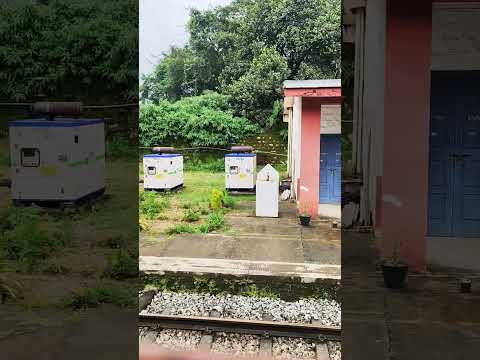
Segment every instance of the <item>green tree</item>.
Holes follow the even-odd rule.
[[[1,2],[0,7],[0,68],[0,80],[5,85],[0,88],[0,98],[11,101],[27,101],[40,94],[55,98],[81,97],[92,101],[131,100],[138,98],[138,5],[136,0],[109,0],[105,1],[85,0],[52,0],[45,4],[30,2]]]
[[[267,125],[267,120],[272,111],[272,105],[281,96],[282,90],[282,84],[288,73],[286,61],[273,49],[265,48],[258,56],[253,59],[250,69],[238,79],[229,84],[224,86],[224,93],[230,95],[236,111],[246,117],[263,126]],[[268,125],[272,126],[274,123],[272,119]]]
[[[340,76],[341,10],[341,0],[233,0],[230,5],[204,11],[192,10],[188,24],[189,42],[181,52],[177,49],[171,51],[161,59],[155,71],[144,78],[142,99],[157,102],[161,99],[178,100],[181,96],[197,95],[206,90],[213,90],[230,95],[236,115],[245,116],[264,126],[273,110],[273,103],[281,98],[281,84],[286,79],[305,79],[336,78]]]

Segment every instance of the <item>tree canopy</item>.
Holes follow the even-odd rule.
[[[59,98],[67,96],[74,98],[79,97],[98,102],[102,99],[115,100],[132,100],[138,98],[138,4],[136,0],[52,0],[43,2],[21,1],[4,1],[0,6],[0,65],[0,80],[4,84],[0,89],[0,98],[10,101],[27,101],[41,94],[46,96]]]
[[[192,10],[188,24],[189,40],[184,48],[173,48],[164,54],[153,72],[143,77],[141,97],[144,101],[158,103],[164,99],[175,101],[185,96],[201,95],[204,90],[214,90],[230,96],[232,106],[237,115],[245,116],[263,126],[267,125],[272,114],[272,106],[281,96],[281,87],[284,79],[309,79],[336,78],[340,76],[341,10],[341,0],[233,0],[231,4],[206,11]]]

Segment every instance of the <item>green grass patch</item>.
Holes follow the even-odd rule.
[[[199,220],[200,218],[200,217],[197,211],[193,209],[190,208],[190,209],[185,210],[182,217],[182,221],[191,222],[195,222]]]
[[[53,222],[51,218],[40,210],[35,208],[18,208],[12,207],[5,210],[0,217],[0,258],[13,261],[15,269],[20,272],[32,272],[40,262],[50,257],[64,247],[71,245],[72,241],[72,224],[67,220]]]
[[[140,192],[139,201],[139,213],[149,220],[154,220],[158,218],[163,210],[167,209],[170,205],[169,199],[167,197],[158,195],[154,192],[146,191],[142,191],[144,192]]]
[[[219,211],[215,211],[208,215],[203,224],[201,224],[198,228],[199,232],[204,233],[204,234],[209,233],[213,231],[219,230],[224,227],[224,216],[223,212]]]
[[[129,287],[122,284],[117,286],[112,285],[98,286],[84,289],[73,293],[64,300],[65,307],[76,309],[96,308],[104,304],[110,304],[122,307],[131,307],[137,304],[137,290]]]
[[[109,258],[108,263],[103,275],[114,279],[121,280],[129,278],[133,278],[138,276],[138,257],[133,255],[125,250],[121,249],[116,251],[114,255]]]
[[[189,234],[197,233],[198,231],[196,227],[186,224],[179,224],[171,226],[164,231],[168,235],[173,235],[185,233],[191,233]]]

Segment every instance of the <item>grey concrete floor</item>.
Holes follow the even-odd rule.
[[[381,273],[376,268],[377,257],[373,245],[371,235],[345,231],[342,236],[342,358],[348,360],[374,360],[378,359],[417,360],[477,359],[480,352],[480,278],[473,280],[472,294],[460,294],[458,280],[462,275],[457,272],[438,272],[426,274],[410,274],[407,287],[402,290],[389,290],[384,287]]]
[[[229,259],[259,261],[270,261],[294,263],[302,263],[307,262],[325,264],[340,265],[341,250],[339,229],[333,229],[330,221],[320,219],[312,221],[311,227],[303,227],[299,225],[294,203],[284,202],[280,204],[279,218],[259,218],[254,216],[254,202],[243,203],[240,208],[226,215],[227,230],[220,233],[211,233],[207,235],[191,234],[183,234],[172,236],[159,234],[149,235],[141,234],[140,241],[140,256]]]

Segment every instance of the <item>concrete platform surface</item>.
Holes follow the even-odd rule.
[[[199,274],[227,274],[239,276],[282,276],[299,278],[307,282],[317,279],[331,279],[340,280],[341,276],[340,265],[334,265],[298,263],[264,262],[241,260],[211,259],[205,258],[179,258],[146,256],[140,256],[139,265],[140,272],[147,274],[153,273],[158,275],[167,272],[187,272]]]
[[[417,274],[409,274],[407,287],[398,291],[384,288],[382,274],[376,268],[377,256],[371,234],[361,234],[344,230],[342,234],[342,359],[347,360],[382,360],[386,359],[405,360],[477,359],[480,352],[480,278],[472,278],[472,293],[462,295],[459,291],[459,279],[466,274],[452,272]]]
[[[236,209],[225,216],[226,230],[205,235],[199,234],[184,234],[169,236],[158,233],[140,233],[140,256],[153,256],[171,258],[190,258],[240,260],[266,262],[292,263],[297,264],[308,263],[340,266],[341,257],[340,230],[332,228],[332,224],[329,220],[323,219],[313,220],[310,227],[302,227],[299,223],[296,211],[295,204],[288,202],[280,202],[280,218],[260,218],[254,216],[255,204],[251,202],[242,202]],[[159,229],[165,228],[165,224],[160,224]]]

